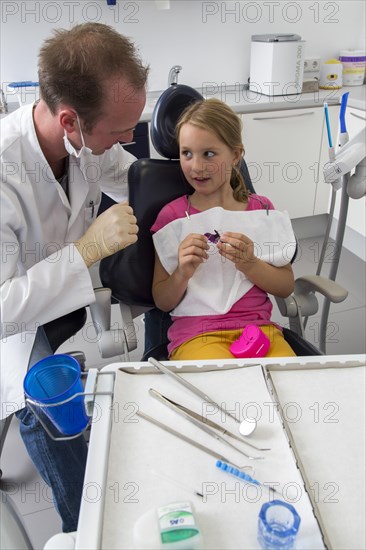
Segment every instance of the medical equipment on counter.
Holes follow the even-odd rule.
[[[234,419],[238,423],[240,424],[239,430],[242,436],[248,436],[254,431],[256,427],[256,423],[255,419],[247,418],[241,421],[234,415],[218,404],[211,398],[206,394],[197,388],[186,380],[182,378],[177,374],[172,371],[154,358],[151,357],[147,360],[162,372],[170,376],[178,382],[184,386],[194,394],[204,400],[203,401],[213,405],[223,412],[226,415]]]
[[[342,65],[340,61],[336,59],[330,59],[323,63],[321,67],[320,74],[320,81],[319,88],[324,89],[333,90],[342,88]]]
[[[182,406],[167,398],[155,390],[150,387],[149,393],[150,395],[176,412],[185,418],[190,422],[205,432],[209,435],[229,446],[237,451],[244,456],[250,460],[262,459],[265,457],[253,456],[249,455],[238,448],[219,435],[212,429],[194,416],[192,416],[191,412],[183,408]]]
[[[359,86],[363,85],[364,81],[365,72],[366,66],[366,50],[341,50],[339,55],[339,59],[343,66],[343,84],[346,86]]]
[[[301,93],[303,81],[305,42],[299,35],[293,34],[265,34],[261,35],[252,35],[251,40],[250,69],[250,77],[249,88],[251,91],[269,96],[284,96]]]

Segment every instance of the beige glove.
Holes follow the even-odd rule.
[[[138,227],[136,223],[136,218],[133,214],[133,210],[126,202],[114,205],[97,217],[83,236],[74,244],[83,258],[88,268],[96,262],[119,251],[136,242],[137,240]]]

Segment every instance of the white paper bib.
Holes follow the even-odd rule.
[[[255,255],[262,260],[275,266],[280,267],[289,263],[293,257],[296,249],[296,241],[288,213],[275,210],[227,211],[220,207],[216,207],[194,215],[189,218],[180,218],[173,221],[154,234],[153,239],[156,251],[165,270],[171,275],[178,265],[178,248],[183,239],[190,233],[209,233],[214,234],[216,229],[220,235],[226,231],[239,232],[249,237],[255,244]],[[233,263],[220,255],[215,244],[210,243],[209,258],[200,265],[189,282],[187,290],[183,299],[171,313],[175,316],[192,316],[215,315],[227,313],[238,300],[252,288],[253,284],[247,279],[245,275],[237,270]]]

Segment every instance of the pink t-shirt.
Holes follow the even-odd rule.
[[[260,325],[269,324],[272,310],[272,304],[266,292],[254,285],[243,297],[239,299],[227,313],[218,315],[200,316],[172,317],[173,323],[168,331],[168,337],[170,341],[168,348],[169,353],[186,341],[200,334],[225,330],[241,330],[249,323]],[[186,217],[186,213],[189,209],[189,216],[200,212],[188,203],[187,196],[182,196],[163,207],[151,229],[154,234],[173,220]],[[275,208],[269,199],[260,195],[250,194],[246,210],[242,214],[249,210],[270,209]]]

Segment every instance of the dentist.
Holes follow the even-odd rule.
[[[24,406],[23,381],[28,368],[51,351],[42,325],[94,302],[94,292],[88,268],[101,259],[136,242],[138,229],[132,209],[127,202],[127,170],[135,158],[124,150],[119,142],[130,142],[145,104],[148,68],[144,67],[132,43],[109,26],[96,23],[87,23],[65,30],[57,30],[42,46],[39,57],[40,101],[33,105],[26,105],[1,120],[1,419],[15,411],[21,422],[21,433],[29,454],[43,478],[52,489],[56,507],[61,516],[65,533],[76,530],[81,497],[87,449],[83,437],[64,442],[55,442],[49,438],[32,413]],[[96,218],[102,191],[119,202]]]

